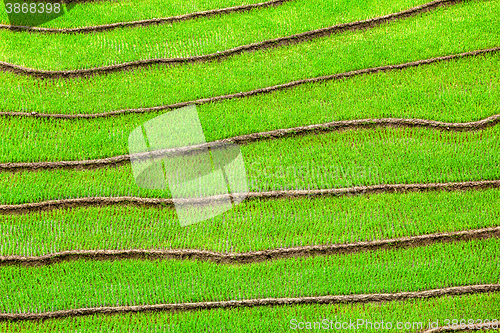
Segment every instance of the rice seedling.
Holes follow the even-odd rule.
[[[3,267],[0,279],[0,289],[3,295],[10,295],[0,306],[1,312],[37,312],[86,307],[192,302],[279,297],[290,297],[411,291],[415,291],[472,284],[499,282],[498,271],[500,255],[500,239],[483,240],[448,244],[438,244],[408,249],[357,253],[352,255],[285,259],[245,265],[220,265],[213,263],[193,261],[153,261],[131,260],[109,261],[77,261],[33,268],[11,266]]]
[[[276,140],[255,142],[241,147],[250,191],[256,191],[336,188],[363,185],[409,183],[453,182],[477,180],[492,180],[500,178],[500,155],[491,152],[500,151],[498,136],[500,127],[496,126],[479,132],[447,132],[416,128],[383,128],[350,130],[317,135],[313,134]],[[53,199],[104,196],[134,196],[158,198],[170,198],[169,188],[163,190],[139,188],[135,183],[130,164],[89,170],[62,169],[33,171],[14,173],[0,172],[0,203],[5,204],[16,204]]]
[[[121,0],[117,1],[100,1],[72,3],[71,11],[56,19],[45,23],[41,27],[71,28],[94,25],[106,24],[141,20],[182,15],[202,11],[258,3],[264,1],[258,0],[248,0],[242,1],[238,0],[213,0],[207,1],[195,0],[187,2],[183,1],[176,1],[144,0],[139,2],[128,0]],[[9,24],[8,17],[6,11],[0,11],[0,24]]]
[[[500,65],[500,54],[492,54],[479,57],[467,58],[399,71],[365,75],[345,80],[310,84],[268,94],[199,105],[197,109],[206,139],[212,141],[235,136],[278,129],[342,120],[373,118],[415,118],[451,122],[464,122],[475,121],[500,113],[498,84],[499,80],[497,69]],[[73,120],[15,117],[0,117],[0,162],[25,162],[92,159],[127,154],[128,136],[133,129],[162,113],[154,112],[145,114],[130,114],[106,118]],[[82,104],[82,108],[90,108],[91,104]]]
[[[430,53],[441,55],[456,50],[468,50],[491,47],[498,44],[495,13],[500,5],[495,1],[470,1],[446,8],[438,8],[433,12],[391,23],[365,31],[349,32],[313,40],[304,45],[300,44],[232,57],[233,61],[225,61],[208,65],[219,68],[215,72],[203,70],[204,84],[209,88],[215,89],[229,87],[237,88],[234,78],[229,82],[221,76],[233,76],[244,83],[243,74],[252,74],[255,78],[262,70],[282,78],[292,74],[299,75],[304,72],[310,72],[309,76],[315,76],[317,72],[328,72],[346,63],[351,65],[388,62],[395,58],[409,58],[416,53],[420,59],[425,57]],[[167,29],[163,26],[148,27],[152,33],[151,37],[145,38],[141,30],[125,30],[138,36],[120,36],[109,41],[102,35],[66,35],[62,36],[17,34],[13,35],[8,31],[0,31],[0,39],[6,41],[0,53],[0,60],[22,66],[40,69],[51,70],[79,69],[116,64],[140,59],[181,57],[212,53],[252,42],[256,42],[267,38],[253,38],[231,43],[225,41],[222,37],[209,43],[202,42],[202,38],[186,44],[187,34],[179,35],[176,39],[183,43],[174,47],[166,47],[164,43],[165,36],[156,32],[157,29]],[[192,76],[187,68],[196,68],[204,64],[182,66],[179,73],[192,84],[197,75]],[[145,78],[154,78],[166,71],[163,65],[157,70],[149,71]],[[356,64],[345,60],[357,58],[353,53],[363,55]],[[216,75],[220,80],[207,82],[207,75]],[[67,40],[67,44],[55,45],[60,38]],[[194,85],[190,85],[187,90],[195,91],[200,89]],[[282,73],[290,62],[297,64]],[[170,74],[167,81],[174,79],[178,75]],[[429,44],[440,47],[426,50]],[[114,30],[108,34],[119,34],[121,30]],[[452,43],[458,38],[462,40],[461,44]],[[52,48],[44,48],[45,44],[53,44]],[[465,17],[457,23],[455,17]],[[148,47],[144,46],[145,41],[152,44]],[[301,71],[295,72],[296,67],[302,67]],[[197,27],[204,34],[209,33]],[[244,36],[252,36],[245,32]],[[367,53],[368,49],[375,53]]]
[[[134,108],[146,108],[248,91],[302,79],[400,63],[499,47],[498,20],[499,0],[469,0],[377,26],[239,54],[221,59],[173,66],[156,65],[86,77],[45,79],[8,72],[5,63],[0,72],[0,112],[35,112],[32,117],[0,116],[0,208],[0,332],[47,331],[109,332],[290,331],[324,320],[407,323],[403,331],[418,332],[434,323],[438,326],[464,321],[498,321],[500,252],[499,226],[500,214],[500,160],[500,126],[482,126],[463,131],[454,124],[417,128],[388,126],[302,133],[240,144],[250,192],[328,189],[387,184],[388,193],[374,193],[364,188],[339,196],[303,196],[246,200],[216,217],[182,228],[174,209],[164,204],[171,197],[170,190],[138,188],[126,158],[116,165],[92,169],[7,170],[4,163],[95,159],[127,154],[128,136],[134,128],[169,110],[93,119],[43,119],[39,113],[64,114],[91,114]],[[415,118],[455,123],[474,122],[499,114],[498,53],[482,53],[478,56],[455,58],[422,66],[311,84],[243,98],[230,98],[197,106],[207,141],[284,128],[367,118]],[[132,27],[88,34],[50,34],[0,30],[0,60],[37,69],[82,69],[131,61],[207,54],[258,41],[395,12],[427,2],[423,0],[372,1],[292,0],[276,6],[147,27]],[[77,27],[168,16],[250,3],[257,1],[141,1],[119,0],[76,4],[73,10],[43,25],[49,28]],[[282,305],[264,300],[261,307],[86,316],[43,320],[3,321],[11,313],[22,315],[61,310],[85,313],[75,309],[176,303],[176,309],[186,309],[186,302],[228,301],[231,306],[245,305],[251,299],[317,297],[339,294],[349,304]],[[123,204],[62,207],[53,202],[47,211],[24,210],[10,215],[6,204],[39,203],[44,200],[101,197],[139,196],[138,200]],[[360,294],[420,292],[437,298],[386,302],[354,304]],[[452,186],[426,191],[435,183],[475,181],[486,186]],[[416,192],[405,192],[394,184],[420,184]],[[359,332],[403,330],[362,326]],[[441,290],[458,286],[459,295]],[[144,204],[158,197],[163,204]],[[0,23],[7,22],[2,11]]]
[[[242,13],[236,13],[163,25],[156,25],[138,29],[122,29],[82,35],[78,34],[65,35],[43,34],[34,34],[30,32],[20,32],[0,31],[0,39],[4,40],[6,48],[0,55],[0,60],[25,66],[46,69],[64,69],[93,67],[142,59],[183,57],[207,54],[261,41],[300,33],[330,26],[341,23],[346,23],[397,12],[426,3],[426,0],[370,1],[354,10],[352,6],[343,6],[332,0],[300,0],[286,3],[281,6],[264,8]],[[72,10],[67,17],[79,15]],[[57,56],[57,61],[50,60],[53,56]],[[50,49],[42,46],[51,45]]]
[[[496,226],[500,216],[500,189],[490,189],[481,191],[404,193],[349,197],[323,197],[268,201],[262,200],[243,202],[232,210],[202,223],[184,227],[179,226],[174,210],[157,208],[113,206],[64,209],[18,215],[2,216],[0,227],[0,256],[37,256],[71,250],[144,249],[197,249],[221,252],[244,252],[312,245],[334,244],[389,239],[437,233],[476,229]]]
[[[487,21],[497,2],[481,2],[469,2],[463,7],[451,7],[442,12],[419,18],[412,18],[368,31],[361,31],[334,36],[301,44],[260,52],[249,53],[219,62],[192,64],[173,67],[155,66],[130,72],[123,72],[83,79],[68,79],[42,80],[0,72],[0,89],[5,97],[0,100],[0,109],[7,111],[62,113],[92,113],[129,108],[138,108],[170,104],[176,102],[240,92],[306,78],[389,64],[403,63],[415,60],[497,46],[499,42],[495,27],[496,20]],[[460,22],[456,22],[455,17],[464,17]],[[461,44],[454,43],[458,39],[462,40]],[[474,11],[478,16],[468,14]]]
[[[500,304],[500,296],[496,293],[491,294],[467,295],[459,297],[449,297],[380,303],[317,305],[298,305],[267,308],[257,307],[172,313],[168,312],[148,312],[136,314],[119,314],[111,316],[100,315],[33,322],[0,322],[0,328],[6,332],[55,332],[73,330],[81,332],[93,332],[97,330],[107,332],[131,330],[155,332],[164,331],[199,331],[208,328],[214,330],[226,329],[235,332],[242,332],[262,330],[276,332],[289,332],[293,326],[304,326],[308,323],[321,322],[325,319],[335,327],[335,323],[355,322],[354,328],[346,331],[357,331],[358,319],[363,321],[359,327],[365,332],[393,332],[399,324],[414,323],[415,333],[420,323],[425,329],[437,322],[440,327],[449,320],[457,318],[457,322],[464,319],[467,324],[471,318],[475,322],[490,321],[493,327],[498,314],[496,310]],[[381,323],[382,319],[385,323],[383,329],[371,327],[367,323]],[[393,325],[392,329],[387,328],[388,321]],[[487,332],[498,332],[498,330],[492,329]]]

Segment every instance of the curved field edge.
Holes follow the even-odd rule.
[[[47,33],[59,33],[63,34],[74,33],[89,33],[107,31],[120,28],[131,27],[141,27],[153,25],[166,24],[200,18],[205,18],[223,14],[246,12],[253,9],[280,5],[286,2],[295,0],[271,0],[269,1],[224,8],[201,11],[174,16],[131,21],[97,25],[73,28],[59,28],[37,27],[20,26],[4,24],[0,24],[0,30],[8,30],[16,32]]]
[[[3,246],[1,255],[31,257],[78,250],[125,250],[129,249],[172,250],[197,249],[210,252],[231,253],[254,252],[287,248],[314,247],[318,245],[360,243],[395,238],[413,237],[439,233],[450,233],[476,229],[495,228],[500,217],[500,189],[485,189],[480,191],[456,191],[414,192],[370,195],[349,197],[315,197],[278,200],[264,200],[244,201],[229,211],[206,221],[181,228],[174,210],[129,206],[104,206],[55,210],[19,215],[4,215],[0,227],[0,242]],[[129,235],[126,239],[122,238],[123,233]]]
[[[223,309],[242,307],[269,306],[285,306],[307,304],[338,304],[399,301],[415,299],[424,299],[447,296],[458,296],[470,294],[475,294],[496,292],[500,290],[500,284],[484,284],[480,285],[475,285],[452,287],[414,292],[407,292],[372,294],[346,295],[335,295],[311,297],[287,298],[271,298],[242,300],[190,303],[157,304],[151,305],[125,306],[92,308],[83,308],[48,312],[30,313],[0,313],[0,321],[37,320],[42,320],[94,315],[97,314],[116,314],[161,311],[191,311],[200,310]]]
[[[500,127],[496,126],[481,131],[457,132],[434,131],[420,128],[386,128],[364,129],[324,133],[320,135],[307,135],[252,143],[240,147],[244,165],[248,190],[241,188],[241,192],[272,192],[263,196],[274,196],[273,191],[285,191],[283,195],[296,193],[303,196],[309,189],[321,194],[322,190],[343,193],[346,188],[355,188],[347,190],[357,192],[356,187],[374,186],[374,190],[383,190],[385,184],[397,184],[394,189],[405,184],[424,184],[422,188],[434,183],[487,182],[495,183],[500,177],[499,171],[500,155],[490,153],[500,149],[497,137]],[[97,197],[125,197],[110,200],[125,200],[129,197],[141,197],[152,202],[167,202],[171,195],[169,188],[147,189],[138,187],[134,177],[131,164],[89,170],[63,169],[11,172],[0,172],[0,204],[21,204],[63,199]],[[173,163],[183,163],[182,159],[174,158]],[[221,196],[209,199],[225,199]],[[258,197],[263,194],[251,194]]]
[[[53,29],[67,29],[110,24],[116,23],[149,20],[155,18],[160,18],[182,16],[200,12],[209,12],[213,10],[249,5],[265,2],[265,0],[252,0],[248,1],[228,0],[218,0],[202,1],[196,0],[188,2],[178,1],[144,0],[139,2],[128,0],[111,1],[105,0],[88,1],[64,1],[72,6],[70,11],[66,11],[65,15],[59,17],[43,24],[39,27]],[[8,16],[0,12],[0,24],[9,25]],[[103,12],[109,15],[102,15]]]
[[[306,49],[303,44],[261,52],[255,52],[242,55],[224,62],[211,62],[166,68],[159,66],[154,68],[77,80],[41,80],[0,72],[2,87],[7,93],[6,107],[1,109],[24,111],[59,113],[63,110],[69,113],[94,113],[123,108],[136,108],[151,105],[166,105],[180,101],[190,101],[202,98],[241,92],[309,77],[313,77],[388,64],[394,64],[489,47],[498,47],[498,34],[492,34],[488,14],[495,3],[472,3],[442,11],[439,17],[432,20],[427,16],[395,22],[382,28],[361,32],[338,35],[334,38],[326,38],[309,42]],[[389,51],[395,49],[405,49],[404,53]],[[471,10],[477,12],[476,16],[466,15]],[[464,21],[456,22],[455,17],[464,17]],[[454,42],[457,38],[464,41],[459,45]],[[109,96],[120,96],[119,100]],[[429,44],[428,40],[433,40],[433,45]]]
[[[500,90],[495,82],[500,80],[494,73],[500,62],[499,52],[488,55],[470,57],[397,71],[363,75],[345,80],[312,83],[290,89],[254,96],[204,104],[196,107],[207,142],[264,131],[308,125],[330,121],[385,118],[426,119],[445,122],[464,122],[477,121],[500,112],[500,108],[497,102],[500,98]],[[159,111],[142,114],[127,114],[90,120],[41,119],[34,117],[0,117],[0,137],[11,139],[0,141],[0,162],[6,163],[69,160],[86,160],[126,154],[129,134],[134,128],[163,113]],[[31,149],[35,139],[38,149]]]
[[[500,180],[484,180],[478,181],[435,183],[397,184],[385,184],[366,186],[359,186],[347,188],[340,188],[313,190],[294,190],[259,192],[236,193],[207,197],[183,199],[177,199],[179,204],[204,207],[216,204],[220,201],[225,201],[229,198],[240,201],[245,200],[264,199],[294,198],[320,196],[343,196],[362,195],[384,193],[393,193],[421,191],[456,191],[500,188]],[[15,214],[57,209],[90,206],[117,205],[130,204],[137,205],[163,207],[167,206],[174,207],[174,200],[170,198],[150,198],[123,196],[111,197],[103,197],[93,196],[79,198],[51,200],[12,205],[0,205],[0,212],[3,214]]]
[[[366,20],[336,25],[328,27],[283,37],[252,43],[213,53],[197,56],[173,58],[161,58],[133,61],[111,65],[85,69],[67,70],[43,70],[25,67],[2,61],[0,61],[0,70],[25,75],[41,78],[62,78],[85,77],[95,75],[100,75],[140,68],[158,64],[165,65],[173,65],[186,64],[211,61],[224,59],[247,52],[262,51],[267,49],[302,43],[315,39],[346,31],[359,30],[375,27],[388,22],[417,15],[438,7],[462,2],[464,0],[435,0],[435,1],[400,12]]]
[[[1,331],[22,333],[29,332],[49,332],[67,330],[76,330],[84,332],[92,332],[98,330],[121,332],[128,330],[142,331],[146,329],[166,329],[182,331],[201,331],[207,328],[215,330],[224,329],[234,332],[260,331],[277,332],[289,332],[292,328],[309,325],[314,328],[314,322],[325,321],[329,327],[337,323],[362,321],[358,327],[368,333],[381,332],[393,332],[399,322],[414,325],[407,332],[415,333],[432,325],[444,326],[445,321],[451,318],[472,318],[476,323],[478,318],[491,321],[498,318],[496,309],[500,306],[500,292],[463,295],[401,301],[341,304],[314,304],[271,307],[255,307],[224,309],[214,309],[203,311],[157,312],[128,313],[109,316],[104,314],[80,317],[63,318],[55,320],[35,321],[0,322]],[[370,328],[368,322],[391,322],[392,328]]]
[[[106,32],[81,35],[51,35],[0,31],[0,39],[5,40],[5,48],[0,49],[1,60],[22,66],[50,70],[70,70],[116,64],[130,61],[157,58],[173,58],[209,54],[256,42],[305,32],[341,23],[346,23],[396,12],[425,3],[430,0],[413,0],[381,1],[369,0],[355,6],[333,0],[297,0],[275,8],[264,8],[243,13],[236,13],[207,19],[199,18],[195,20],[138,29],[122,29]],[[122,13],[123,8],[119,8],[116,12]],[[51,45],[51,49],[46,48],[47,43]],[[119,50],[114,46],[119,44]]]
[[[0,163],[0,170],[9,172],[27,170],[68,169],[93,169],[101,167],[122,165],[128,163],[133,159],[145,155],[157,158],[167,158],[170,156],[174,156],[193,153],[207,149],[223,149],[231,144],[246,144],[257,141],[277,139],[286,137],[331,131],[354,129],[363,129],[377,127],[414,127],[438,129],[448,131],[469,131],[480,130],[497,125],[500,121],[500,114],[474,122],[460,123],[450,123],[420,119],[400,119],[396,118],[374,119],[365,119],[338,121],[328,123],[297,127],[250,134],[219,140],[199,145],[159,150],[132,155],[124,155],[92,160],[34,162]]]
[[[217,96],[153,107],[145,108],[129,109],[117,110],[100,113],[78,114],[61,114],[33,112],[16,112],[2,111],[0,115],[16,117],[54,118],[61,119],[94,118],[113,116],[130,113],[139,113],[156,112],[166,110],[170,110],[190,105],[200,105],[234,99],[251,97],[258,95],[267,94],[308,84],[325,82],[330,81],[341,80],[357,76],[404,69],[428,65],[445,61],[449,61],[458,59],[490,54],[495,54],[500,51],[500,47],[491,48],[466,52],[450,55],[425,59],[394,65],[379,66],[324,76],[299,80],[277,85],[252,90],[244,92]]]
[[[124,250],[80,250],[60,252],[37,257],[11,256],[0,256],[0,266],[7,265],[20,265],[37,266],[54,264],[60,262],[84,259],[89,260],[114,260],[132,259],[163,260],[167,259],[188,260],[209,261],[226,264],[243,264],[294,257],[304,257],[322,255],[349,254],[363,251],[384,250],[394,248],[402,248],[424,246],[435,243],[465,241],[476,239],[486,239],[494,237],[500,238],[500,227],[469,230],[447,233],[441,233],[385,240],[342,244],[308,246],[241,253],[223,253],[193,249],[173,250],[144,250],[140,249]]]
[[[463,242],[437,243],[422,247],[361,252],[347,255],[320,256],[300,258],[290,258],[243,265],[223,265],[211,262],[176,260],[150,261],[146,260],[92,261],[81,260],[37,267],[3,266],[0,289],[10,297],[1,304],[1,311],[5,313],[27,313],[107,306],[128,306],[152,304],[170,304],[226,301],[277,298],[294,298],[330,295],[350,295],[374,293],[413,292],[437,288],[482,284],[498,284],[499,238]],[[26,296],[32,301],[25,303]]]

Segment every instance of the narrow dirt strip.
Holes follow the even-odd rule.
[[[429,128],[450,131],[468,131],[484,129],[496,125],[500,123],[500,113],[478,121],[462,123],[453,123],[419,119],[390,118],[374,119],[366,119],[337,121],[326,123],[254,133],[224,139],[197,145],[176,148],[172,148],[130,155],[122,155],[101,159],[69,161],[0,163],[0,172],[3,171],[13,172],[27,170],[64,169],[91,169],[110,166],[116,166],[129,163],[131,159],[137,160],[144,159],[154,159],[172,156],[189,154],[210,148],[213,149],[220,149],[232,144],[247,144],[253,142],[264,140],[276,139],[299,135],[304,135],[310,133],[318,133],[330,131],[361,128],[386,127],[416,127]]]
[[[153,64],[180,64],[187,63],[204,62],[212,60],[219,60],[245,52],[261,50],[299,43],[313,39],[345,31],[364,29],[374,27],[383,23],[419,14],[441,6],[455,4],[464,0],[437,0],[429,3],[400,12],[366,20],[336,25],[289,36],[263,41],[241,46],[219,52],[199,56],[175,58],[160,58],[134,61],[113,65],[86,69],[54,71],[28,68],[5,62],[0,62],[0,70],[36,77],[43,78],[80,77],[85,77],[98,74],[99,75],[120,71],[149,66]]]
[[[458,325],[446,326],[435,328],[424,330],[419,333],[428,333],[449,332],[458,332],[456,331],[462,332],[476,330],[498,329],[500,328],[500,324],[499,322],[495,323],[487,322],[489,323],[482,323]]]
[[[61,262],[83,259],[88,260],[122,260],[129,259],[152,260],[164,260],[168,259],[183,260],[193,260],[208,261],[220,264],[246,264],[295,257],[304,257],[343,254],[350,254],[365,251],[395,249],[425,246],[431,244],[474,240],[479,239],[500,238],[500,226],[494,227],[454,232],[436,233],[416,236],[341,244],[306,246],[237,253],[226,253],[193,249],[167,249],[163,250],[151,249],[105,250],[78,250],[66,251],[37,256],[0,256],[0,266],[14,265],[33,266],[49,265]]]
[[[158,304],[150,305],[84,308],[36,313],[0,313],[0,321],[39,320],[58,318],[84,316],[98,314],[136,313],[150,311],[181,311],[204,310],[220,308],[226,309],[229,308],[263,306],[277,306],[307,304],[337,304],[356,303],[401,301],[413,299],[424,299],[447,296],[456,296],[470,294],[488,293],[495,292],[500,290],[500,284],[484,284],[480,285],[475,285],[452,287],[413,292],[404,292],[372,294],[336,295],[309,297],[285,298],[272,298],[224,301],[185,303]]]
[[[175,205],[212,205],[222,201],[226,203],[229,199],[243,201],[241,200],[292,198],[323,196],[341,196],[384,193],[396,193],[422,191],[453,191],[474,190],[494,188],[500,188],[500,180],[484,180],[478,181],[435,183],[393,184],[386,184],[366,186],[359,186],[344,188],[323,189],[315,190],[293,190],[258,192],[236,193],[206,197],[175,200]],[[173,208],[174,204],[174,199],[168,198],[148,198],[138,197],[123,196],[119,197],[89,197],[69,199],[51,200],[32,203],[28,203],[11,205],[0,205],[0,214],[22,214],[37,211],[49,210],[74,207],[99,206],[123,204],[127,204],[156,207],[168,207]]]
[[[75,28],[53,28],[35,27],[8,25],[0,24],[0,29],[8,30],[18,32],[49,33],[69,34],[78,33],[86,33],[108,31],[119,28],[130,27],[142,27],[146,26],[172,23],[204,17],[210,17],[223,14],[227,14],[237,12],[243,12],[258,8],[262,8],[281,5],[286,2],[295,1],[293,0],[272,0],[265,2],[231,7],[197,12],[170,17],[149,19],[136,21],[122,22],[94,26],[90,26]]]
[[[114,116],[131,113],[143,113],[154,112],[178,108],[193,104],[199,105],[221,101],[236,98],[243,98],[261,94],[265,94],[287,89],[305,84],[335,80],[339,80],[365,74],[372,74],[380,72],[384,72],[431,64],[438,62],[470,57],[485,54],[495,53],[500,51],[500,46],[495,48],[483,49],[451,55],[426,59],[395,65],[389,65],[369,68],[324,76],[299,80],[286,83],[257,89],[249,91],[206,98],[160,106],[144,108],[126,109],[90,114],[52,114],[33,112],[0,112],[0,115],[9,116],[67,119],[86,118],[97,118]]]

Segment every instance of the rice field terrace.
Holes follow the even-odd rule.
[[[0,7],[0,332],[265,332],[326,331],[434,333],[479,330],[500,332],[500,0],[365,0],[192,0],[123,0],[73,1],[4,0]]]

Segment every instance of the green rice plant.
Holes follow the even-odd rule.
[[[174,16],[209,10],[263,2],[262,0],[194,0],[190,1],[172,0],[165,1],[155,0],[143,0],[139,1],[125,0],[113,1],[98,1],[77,3],[64,15],[41,25],[42,27],[69,28],[133,21]],[[3,9],[0,13],[0,24],[9,24],[8,15]]]
[[[54,320],[19,322],[1,322],[0,329],[4,332],[30,333],[35,332],[123,332],[127,331],[142,332],[197,332],[209,329],[214,331],[225,330],[233,332],[263,331],[270,332],[288,332],[301,321],[305,328],[306,322],[330,321],[342,323],[351,321],[355,323],[355,329],[349,328],[342,331],[351,332],[384,332],[394,332],[398,326],[398,321],[402,325],[409,323],[414,327],[404,332],[420,332],[420,322],[425,329],[437,322],[441,326],[456,319],[460,322],[463,318],[467,323],[471,318],[476,322],[497,319],[500,305],[500,296],[497,292],[489,294],[470,295],[378,303],[352,304],[295,305],[291,306],[259,307],[176,312],[149,312],[132,314],[102,315],[68,318]],[[370,328],[369,323],[390,322],[394,329],[387,329],[387,323],[383,329]],[[311,329],[310,331],[324,331],[324,329]],[[498,332],[498,330],[489,330],[486,332]]]
[[[467,58],[398,71],[359,76],[347,80],[310,84],[268,94],[201,105],[197,109],[207,140],[211,141],[246,134],[340,120],[371,118],[415,118],[451,122],[462,122],[475,121],[500,113],[500,92],[499,81],[500,53],[471,58]],[[22,117],[0,117],[0,162],[25,162],[92,159],[127,154],[128,136],[134,128],[163,113],[156,112],[144,114],[130,114],[107,118],[68,120]],[[81,108],[90,109],[92,105],[84,104]]]
[[[99,97],[100,103],[94,103],[96,108],[115,109],[105,106],[119,95],[123,100],[119,103],[123,108],[132,97],[136,100],[138,95],[148,99],[156,95],[155,101],[171,98],[186,100],[232,92],[237,92],[299,79],[385,64],[396,63],[497,46],[499,39],[495,13],[500,5],[497,1],[471,1],[447,8],[441,8],[432,13],[395,22],[365,31],[350,32],[314,40],[306,43],[268,50],[242,54],[220,62],[188,64],[171,68],[159,65],[131,72],[122,72],[85,80],[50,80],[43,82],[2,73],[0,81],[21,80],[7,91],[10,101],[10,90],[20,89],[19,83],[28,81],[27,89],[31,92],[22,99],[32,101],[27,97],[38,93],[41,86],[51,94],[56,87],[59,100],[68,91],[76,95],[88,89],[84,96],[95,96],[96,90],[106,91]],[[135,59],[149,58],[133,52],[131,57],[102,57],[102,53],[90,54],[95,49],[93,45],[86,45],[87,54],[83,53],[75,59],[74,41],[71,45],[72,52],[66,55],[58,53],[67,51],[58,48],[57,54],[48,54],[50,49],[38,48],[35,54],[12,52],[16,49],[33,49],[33,40],[29,39],[29,48],[21,43],[3,46],[0,50],[0,59],[22,65],[50,69],[91,67],[109,59],[112,63]],[[60,102],[51,107],[57,110],[79,109],[78,104],[59,106]],[[138,93],[146,88],[150,91],[153,84],[158,88],[148,94]],[[8,31],[0,34],[0,39],[7,40],[5,35]],[[124,48],[115,45],[115,52]],[[96,112],[93,110],[83,110],[79,112]],[[152,105],[168,104],[163,101]],[[146,106],[142,103],[136,107]]]
[[[500,125],[477,132],[448,132],[417,128],[383,128],[350,130],[317,135],[313,134],[276,140],[255,142],[241,147],[250,191],[313,189],[345,187],[361,185],[408,183],[453,182],[476,180],[491,180],[500,178],[500,155],[491,152],[500,151]],[[5,171],[0,173],[0,202],[4,204],[15,204],[53,199],[101,196],[171,197],[169,190],[151,190],[139,188],[135,183],[130,164],[120,166],[88,170],[45,170],[14,173]]]
[[[6,30],[0,30],[0,39],[5,41],[5,48],[0,54],[0,60],[24,66],[45,69],[64,69],[87,68],[149,58],[167,58],[192,56],[212,53],[260,41],[287,36],[338,24],[365,19],[401,11],[428,2],[428,0],[369,1],[361,5],[354,6],[350,3],[340,3],[332,0],[297,0],[275,7],[269,7],[242,13],[236,13],[169,24],[148,26],[143,28],[121,29],[89,34],[34,34],[30,32],[13,32]]]
[[[7,266],[2,268],[0,280],[0,292],[10,296],[0,304],[0,312],[37,312],[86,307],[117,306],[164,303],[175,303],[279,297],[291,297],[371,293],[386,293],[402,291],[416,291],[462,285],[499,282],[498,270],[500,265],[500,239],[493,239],[433,245],[407,249],[358,253],[350,255],[283,259],[245,265],[223,265],[207,262],[166,260],[162,261],[123,260],[117,261],[76,261],[38,267]]]
[[[282,259],[242,265],[188,260],[79,260],[38,267],[0,266],[0,312],[39,312],[73,308],[265,298],[412,291],[472,284],[499,283],[500,239],[495,238],[398,249],[359,252],[354,254]],[[476,191],[426,192],[245,201],[231,210],[209,220],[183,228],[178,225],[174,208],[118,206],[63,209],[19,215],[2,215],[0,225],[0,255],[40,255],[67,250],[104,249],[175,249],[196,248],[224,252],[243,252],[295,246],[365,241],[498,226],[500,215],[500,188]],[[339,34],[290,46],[242,54],[222,61],[173,66],[157,66],[87,78],[45,80],[0,72],[0,111],[90,113],[160,105],[249,90],[304,78],[499,46],[498,19],[499,0],[471,1],[367,30]],[[473,132],[449,132],[430,129],[382,128],[320,133],[252,143],[241,146],[251,191],[329,188],[388,183],[419,183],[500,179],[500,126]],[[458,122],[475,121],[498,113],[498,55],[493,54],[396,72],[362,76],[343,81],[319,83],[254,97],[201,105],[198,112],[208,141],[256,132],[348,119],[391,117],[418,118]],[[48,35],[0,31],[0,60],[42,69],[75,69],[140,59],[207,54],[247,43],[393,12],[426,2],[422,0],[406,0],[374,2],[298,0],[276,7],[170,24],[83,35]],[[317,318],[417,321],[425,322],[455,318],[498,319],[499,293],[391,303],[276,307],[170,313],[142,313],[137,315],[97,316],[35,322],[0,322],[0,331],[180,331],[289,331],[292,319],[314,322]],[[131,114],[104,119],[67,121],[0,117],[0,163],[97,158],[126,154],[129,131],[163,112],[147,114]],[[129,164],[93,170],[68,170],[0,172],[0,204],[14,204],[53,199],[99,196],[171,197],[169,190],[147,190],[136,187]],[[178,14],[241,3],[214,1],[188,3],[120,0],[82,4],[45,26],[71,27]]]
[[[376,194],[368,196],[299,198],[295,199],[245,201],[228,212],[203,222],[184,227],[179,226],[174,209],[118,206],[63,209],[19,215],[3,215],[0,227],[1,256],[21,255],[26,256],[37,256],[70,250],[145,249],[199,249],[221,252],[245,252],[301,246],[345,243],[406,237],[442,232],[450,232],[498,226],[500,218],[500,188],[479,191]]]
[[[437,322],[439,326],[453,319],[471,319],[491,322],[498,317],[498,309],[500,305],[500,293],[490,294],[470,295],[378,303],[354,304],[297,305],[291,306],[238,308],[232,309],[219,309],[199,311],[187,311],[174,313],[166,312],[151,312],[132,314],[102,315],[68,318],[55,320],[19,322],[0,322],[0,329],[5,332],[29,333],[34,332],[112,332],[160,332],[164,331],[179,332],[195,332],[209,329],[214,331],[225,330],[233,332],[263,331],[270,332],[288,332],[299,322],[305,323],[326,320],[340,323],[352,321],[356,324],[355,329],[347,329],[346,332],[358,332],[362,330],[369,333],[380,332],[395,332],[399,321],[403,325],[407,323],[416,324],[407,332],[419,332],[419,322],[425,328]],[[384,329],[369,328],[368,322],[375,323],[390,322],[394,329],[387,329],[387,323]],[[310,331],[324,331],[324,329],[311,329]],[[359,327],[356,320],[362,320]],[[486,332],[498,332],[498,330],[490,330]]]

